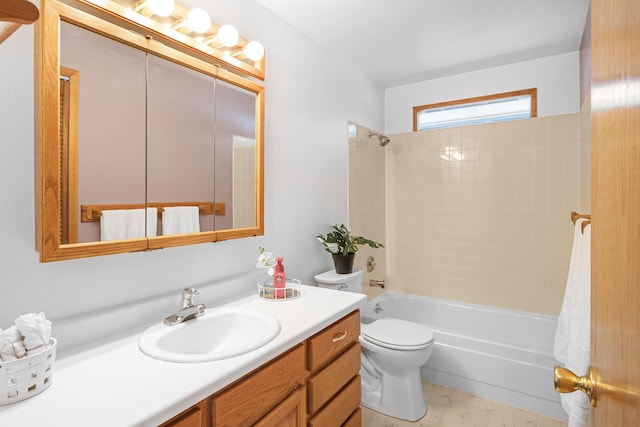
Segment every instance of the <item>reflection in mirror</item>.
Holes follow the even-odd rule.
[[[60,66],[77,70],[79,75],[79,107],[77,123],[78,141],[77,181],[78,205],[107,204],[138,204],[144,207],[145,199],[145,53],[141,51],[65,22],[60,23]],[[99,221],[84,222],[75,220],[78,225],[77,241],[62,239],[63,243],[92,242],[101,240],[101,225]],[[144,225],[140,235],[131,235],[128,237],[144,237]],[[73,215],[79,218],[81,213],[77,208]]]
[[[224,82],[218,81],[216,92],[216,172],[215,179],[217,200],[227,201],[231,209],[227,209],[226,217],[216,217],[216,230],[221,230],[252,227],[256,227],[256,116],[255,112],[256,98],[255,94]]]
[[[216,83],[213,77],[197,72],[153,55],[148,55],[147,150],[147,197],[149,201],[176,202],[192,201],[214,203],[214,149],[216,122],[214,104],[216,97],[215,89]],[[158,235],[181,234],[214,230],[214,212],[201,214],[196,206],[179,206],[165,209],[160,218]]]
[[[37,168],[36,241],[42,262],[162,248],[260,235],[264,232],[263,145],[264,87],[216,66],[189,51],[172,48],[160,36],[146,37],[145,27],[125,28],[117,16],[107,16],[107,21],[55,0],[42,0],[36,40],[36,158]],[[121,210],[133,211],[139,216],[137,234],[105,237],[103,219]],[[181,229],[166,232],[163,226],[163,214],[188,211],[191,218],[196,218],[197,227],[186,233]]]
[[[78,169],[78,113],[79,71],[60,66],[60,125],[61,191],[60,209],[61,239],[63,244],[78,243],[78,224],[79,218],[77,214],[78,210],[78,179],[77,175]]]

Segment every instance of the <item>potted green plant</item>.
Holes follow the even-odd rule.
[[[322,244],[325,250],[332,254],[335,268],[337,273],[342,274],[347,274],[353,272],[353,265],[355,254],[358,250],[358,246],[363,245],[367,245],[373,248],[384,248],[383,244],[365,238],[361,236],[357,236],[351,235],[350,231],[344,224],[336,225],[332,226],[333,231],[324,235],[320,234],[316,237]]]

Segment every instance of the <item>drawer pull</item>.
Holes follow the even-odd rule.
[[[338,335],[335,336],[332,340],[333,344],[334,343],[344,340],[347,337],[348,333],[347,331],[344,331],[342,334]]]

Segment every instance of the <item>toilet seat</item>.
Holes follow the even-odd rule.
[[[361,336],[368,341],[385,348],[401,350],[418,350],[423,349],[432,344],[434,337],[432,329],[426,325],[413,322],[390,318],[386,318],[376,320],[369,324],[365,324],[361,326]]]

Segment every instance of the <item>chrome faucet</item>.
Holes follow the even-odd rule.
[[[379,303],[376,303],[375,307],[374,308],[374,312],[377,314],[381,312],[382,310],[383,312],[383,310]]]
[[[169,316],[164,319],[164,324],[170,326],[175,325],[204,314],[205,308],[204,304],[193,305],[193,298],[200,293],[195,288],[185,288],[181,295],[180,305],[181,307],[176,314]]]

